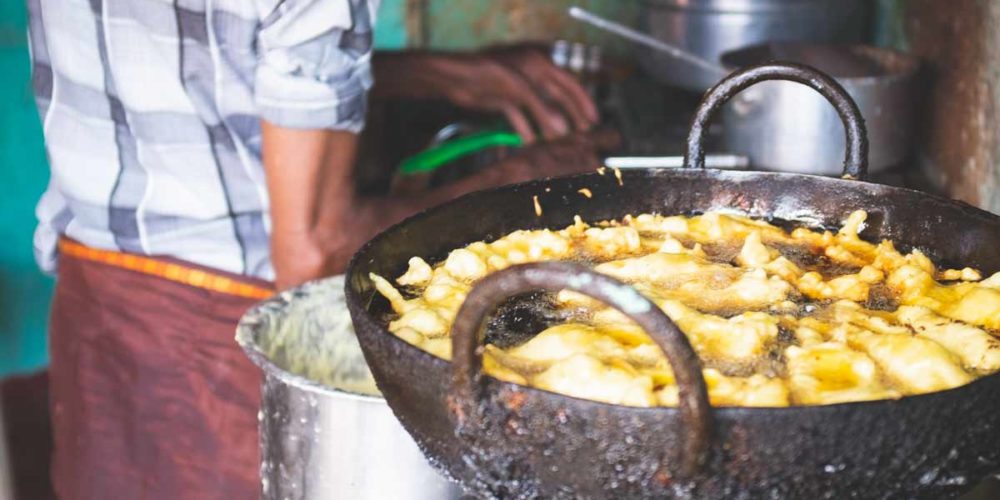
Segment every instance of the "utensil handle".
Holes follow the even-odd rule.
[[[755,84],[770,80],[787,80],[805,85],[817,91],[834,106],[844,125],[846,140],[846,148],[843,173],[844,178],[862,179],[867,176],[869,143],[864,119],[857,105],[843,87],[831,77],[813,67],[794,63],[773,62],[754,66],[737,71],[720,81],[705,94],[695,113],[687,140],[685,168],[704,168],[705,157],[704,138],[709,121],[727,101],[743,90]]]
[[[721,64],[712,62],[693,53],[611,20],[602,17],[576,6],[572,6],[567,10],[570,17],[621,37],[634,43],[645,46],[710,71],[714,71],[724,75],[728,71]]]
[[[663,351],[672,369],[679,388],[679,406],[684,426],[678,430],[682,449],[680,474],[694,473],[706,455],[709,443],[711,425],[709,400],[699,358],[685,335],[655,304],[628,285],[616,279],[596,272],[582,265],[562,262],[549,262],[517,265],[486,276],[473,287],[460,309],[452,327],[452,383],[449,396],[450,406],[459,423],[473,421],[481,415],[482,352],[480,348],[486,316],[494,311],[500,302],[517,294],[541,290],[553,292],[571,290],[601,301],[621,312],[642,327]]]

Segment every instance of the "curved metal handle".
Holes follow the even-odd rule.
[[[722,80],[706,93],[695,113],[687,140],[685,168],[704,168],[705,153],[703,144],[705,131],[710,120],[727,101],[743,90],[757,83],[769,80],[787,80],[803,84],[817,91],[834,106],[844,125],[847,146],[845,156],[843,174],[844,178],[862,179],[867,176],[869,146],[864,119],[857,105],[843,87],[828,75],[810,66],[800,64],[775,62],[762,64],[737,71]]]
[[[699,359],[685,335],[657,306],[630,286],[618,280],[596,272],[582,265],[562,262],[520,264],[489,275],[475,285],[460,308],[452,328],[453,376],[449,399],[453,411],[461,423],[478,418],[478,406],[481,400],[482,354],[480,347],[486,316],[494,311],[500,302],[517,294],[541,290],[550,291],[571,290],[599,300],[620,311],[643,328],[663,351],[672,369],[679,388],[679,404],[684,428],[676,430],[681,434],[682,454],[681,474],[694,473],[703,460],[709,444],[710,424],[710,405]]]

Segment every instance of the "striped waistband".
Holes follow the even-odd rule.
[[[264,299],[274,295],[274,290],[203,270],[191,267],[178,263],[159,260],[149,257],[119,252],[92,248],[70,240],[62,239],[59,243],[59,253],[76,258],[100,263],[145,274],[194,287],[225,294],[255,299]]]

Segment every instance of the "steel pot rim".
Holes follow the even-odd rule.
[[[784,61],[784,59],[772,57],[765,60],[750,61],[746,64],[732,64],[731,59],[751,51],[773,46],[826,47],[835,47],[853,51],[858,50],[874,54],[880,57],[898,58],[898,68],[887,68],[885,74],[877,75],[853,76],[830,76],[844,86],[854,89],[872,87],[881,87],[900,84],[908,84],[916,78],[921,68],[920,58],[894,49],[865,44],[840,44],[797,42],[766,42],[736,48],[723,52],[719,58],[719,63],[731,73],[742,68],[773,61]]]
[[[330,386],[291,372],[272,362],[264,352],[260,350],[254,339],[256,330],[261,327],[264,310],[280,310],[286,308],[297,294],[319,286],[326,281],[344,276],[340,275],[309,281],[292,289],[281,292],[255,305],[245,313],[238,323],[236,331],[236,340],[247,357],[268,376],[276,378],[290,386],[310,392],[318,393],[322,395],[372,404],[387,405],[383,397],[358,393]]]

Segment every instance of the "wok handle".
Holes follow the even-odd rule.
[[[864,119],[857,105],[841,85],[828,75],[810,66],[793,63],[773,62],[754,66],[734,72],[719,82],[705,94],[695,113],[687,140],[687,150],[685,156],[685,168],[704,168],[705,153],[703,141],[709,121],[727,101],[743,90],[755,84],[769,80],[787,80],[803,84],[817,91],[834,106],[844,125],[846,140],[846,149],[843,174],[845,178],[862,179],[867,176],[869,143]]]
[[[679,386],[679,407],[685,428],[676,430],[681,434],[682,452],[681,474],[694,473],[706,455],[710,436],[710,406],[700,360],[685,335],[655,304],[628,285],[616,279],[596,272],[582,265],[563,262],[549,262],[517,265],[486,276],[473,287],[459,311],[452,327],[452,384],[450,388],[449,400],[452,411],[460,423],[480,418],[482,352],[480,345],[483,335],[486,316],[494,311],[500,302],[517,294],[541,290],[553,292],[571,290],[601,301],[618,310],[641,326],[664,352]]]

